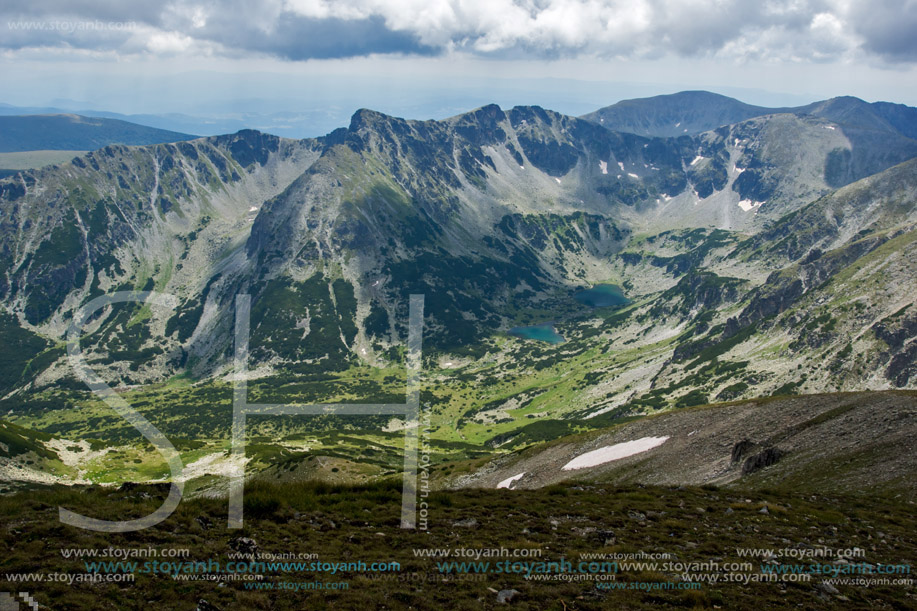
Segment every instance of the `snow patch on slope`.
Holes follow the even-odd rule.
[[[498,483],[496,487],[498,489],[511,489],[514,483],[525,475],[525,471],[516,475],[506,479]]]
[[[738,206],[744,211],[748,212],[762,205],[764,203],[750,200],[742,200],[738,202]]]
[[[646,437],[631,441],[616,444],[585,453],[573,459],[564,466],[562,470],[574,470],[592,467],[624,458],[647,451],[661,445],[667,441],[670,437]]]

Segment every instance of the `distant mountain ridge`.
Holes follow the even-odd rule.
[[[0,116],[61,115],[76,115],[93,118],[112,119],[167,131],[208,136],[233,133],[248,128],[271,133],[278,132],[274,135],[294,137],[281,129],[274,130],[256,127],[250,117],[199,116],[177,113],[150,114],[146,113],[128,114],[95,109],[76,104],[68,106],[17,106],[0,103]],[[275,116],[268,114],[268,119]],[[283,116],[278,119],[288,118]]]
[[[0,152],[17,152],[37,150],[95,150],[112,144],[133,145],[147,145],[192,140],[198,136],[149,127],[116,119],[89,117],[72,114],[53,115],[26,115],[0,116]]]
[[[580,117],[611,130],[647,136],[666,137],[693,135],[761,116],[778,114],[811,115],[827,119],[851,128],[885,132],[912,139],[917,138],[917,109],[903,105],[884,102],[869,103],[852,96],[837,97],[797,107],[764,107],[747,104],[733,98],[705,91],[684,91],[679,93],[625,100]]]
[[[908,138],[917,138],[917,108],[885,102],[869,103],[853,96],[841,96],[792,109],[793,114],[810,114],[822,117],[850,127],[895,133]]]

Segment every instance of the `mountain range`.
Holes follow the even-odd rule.
[[[136,394],[168,434],[214,444],[228,435],[227,394],[235,294],[252,293],[252,393],[284,400],[322,401],[404,396],[403,357],[409,294],[425,294],[423,399],[444,455],[499,451],[506,443],[535,442],[661,410],[775,395],[917,387],[917,311],[913,289],[917,264],[917,109],[842,97],[797,108],[766,109],[701,91],[673,95],[625,101],[576,119],[534,106],[504,110],[493,104],[441,121],[408,121],[365,109],[355,112],[349,126],[316,139],[290,140],[246,129],[236,134],[141,146],[108,145],[60,165],[24,172],[0,181],[0,337],[17,349],[4,356],[1,407],[10,421],[48,433],[125,441],[124,423],[100,410],[69,370],[62,341],[74,313],[92,298],[115,290],[153,290],[177,295],[179,306],[173,313],[138,304],[112,307],[99,317],[82,343],[89,361],[104,379]],[[356,423],[264,424],[264,440],[301,431],[397,431],[398,421],[379,417]],[[530,327],[550,328],[561,341],[551,343],[523,338]],[[341,455],[352,474],[367,474],[356,457]],[[364,459],[372,472],[385,473],[386,461]]]

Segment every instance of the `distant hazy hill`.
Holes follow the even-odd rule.
[[[624,100],[581,117],[613,130],[647,136],[666,137],[676,137],[682,135],[692,135],[759,116],[790,111],[790,109],[776,109],[750,105],[729,97],[705,91],[686,91],[673,94],[638,99]]]
[[[95,150],[111,144],[144,145],[190,140],[197,136],[139,125],[115,119],[93,118],[70,114],[51,115],[0,116],[0,152],[14,152],[38,150]]]
[[[809,114],[828,119],[851,128],[895,133],[908,138],[917,138],[917,108],[885,102],[868,103],[856,97],[842,96],[800,107],[791,111],[796,114]]]

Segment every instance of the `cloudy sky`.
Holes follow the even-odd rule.
[[[234,119],[320,133],[344,121],[359,106],[415,118],[443,117],[492,101],[503,105],[538,104],[576,115],[624,98],[704,88],[765,105],[798,104],[841,94],[917,105],[917,0],[498,0],[225,0],[163,2],[112,0],[5,0],[0,10],[0,66],[5,82],[0,102],[20,106],[51,106],[153,114],[176,113]]]

